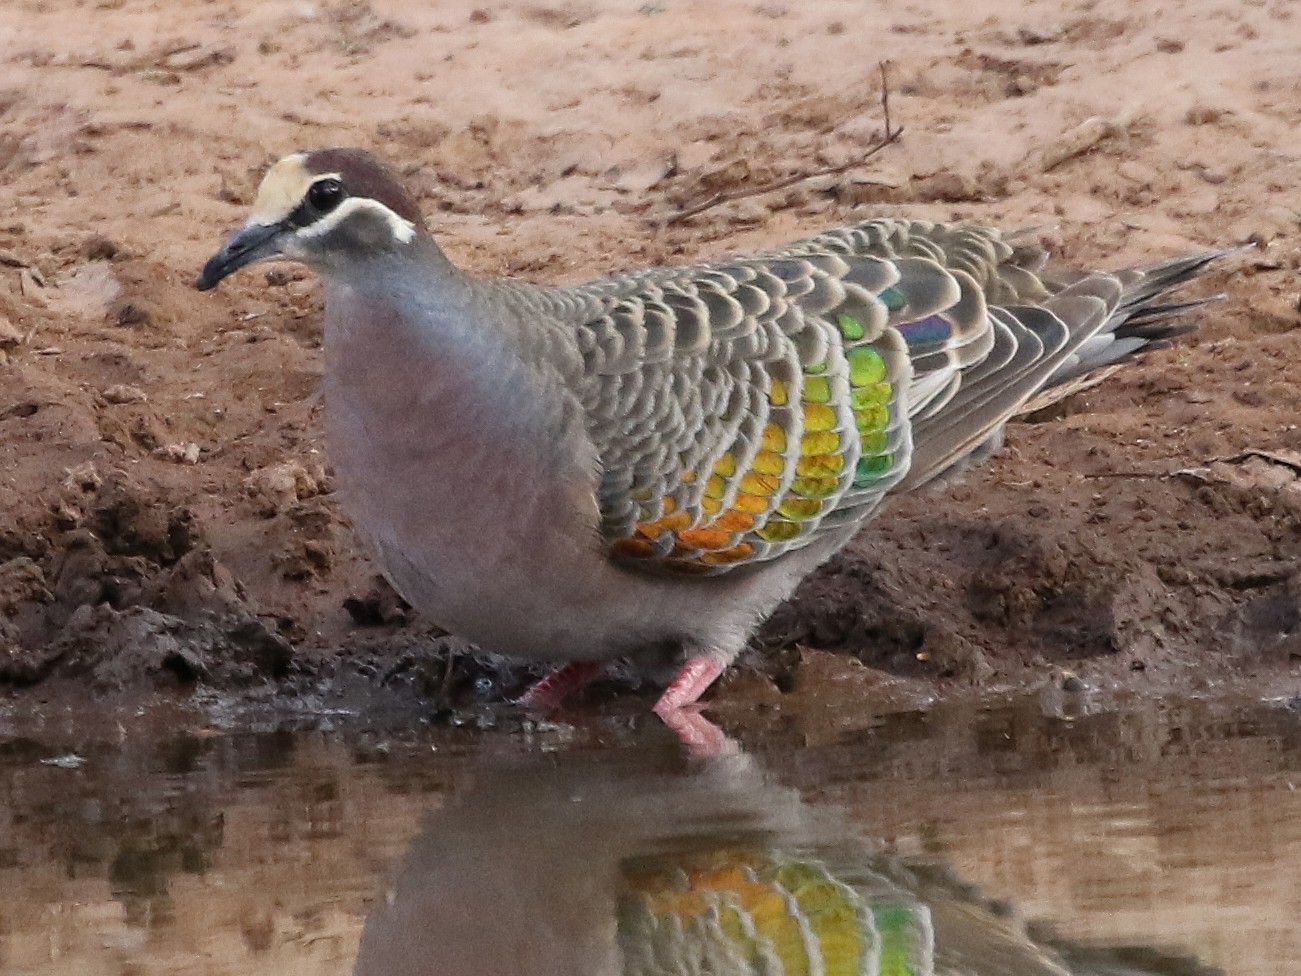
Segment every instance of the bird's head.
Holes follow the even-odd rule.
[[[277,162],[264,175],[249,219],[204,266],[195,287],[206,291],[238,269],[257,262],[279,258],[297,260],[324,272],[358,259],[412,247],[418,238],[427,235],[418,206],[388,166],[366,151],[355,149],[327,149],[290,154]]]

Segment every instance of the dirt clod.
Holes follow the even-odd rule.
[[[119,327],[134,327],[149,324],[152,319],[147,309],[134,302],[127,301],[116,305],[110,311],[110,317]]]

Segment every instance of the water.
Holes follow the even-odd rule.
[[[238,734],[147,719],[86,733],[83,723],[28,725],[0,716],[0,971],[7,976],[129,974],[530,974],[746,972],[1043,976],[1159,973],[1294,976],[1301,957],[1301,711],[1285,702],[1219,704],[1182,701],[1061,718],[1030,702],[897,714],[848,732],[791,723],[742,736],[744,752],[692,759],[654,722],[611,719],[524,734],[426,728],[398,733],[309,731]]]

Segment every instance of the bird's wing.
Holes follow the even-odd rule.
[[[615,276],[568,291],[566,316],[577,323],[583,373],[574,381],[600,461],[601,533],[613,558],[648,570],[716,574],[772,559],[832,531],[866,520],[892,488],[923,482],[949,468],[987,440],[1061,369],[1074,351],[1102,331],[1123,301],[1126,281],[1096,273],[1050,288],[1036,273],[1043,256],[1037,249],[1017,247],[989,228],[881,219],[830,232],[754,258]]]

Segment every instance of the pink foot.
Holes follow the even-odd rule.
[[[568,696],[584,688],[602,673],[605,667],[604,663],[596,661],[576,661],[555,670],[531,686],[517,702],[522,707],[533,710],[548,711],[557,709]]]
[[[673,712],[695,703],[710,685],[720,676],[724,669],[724,663],[715,657],[703,655],[689,658],[666,689],[654,707],[654,711],[663,718],[667,713]]]
[[[658,713],[662,721],[678,736],[679,740],[691,755],[699,757],[711,757],[736,754],[741,751],[739,745],[693,707]]]

